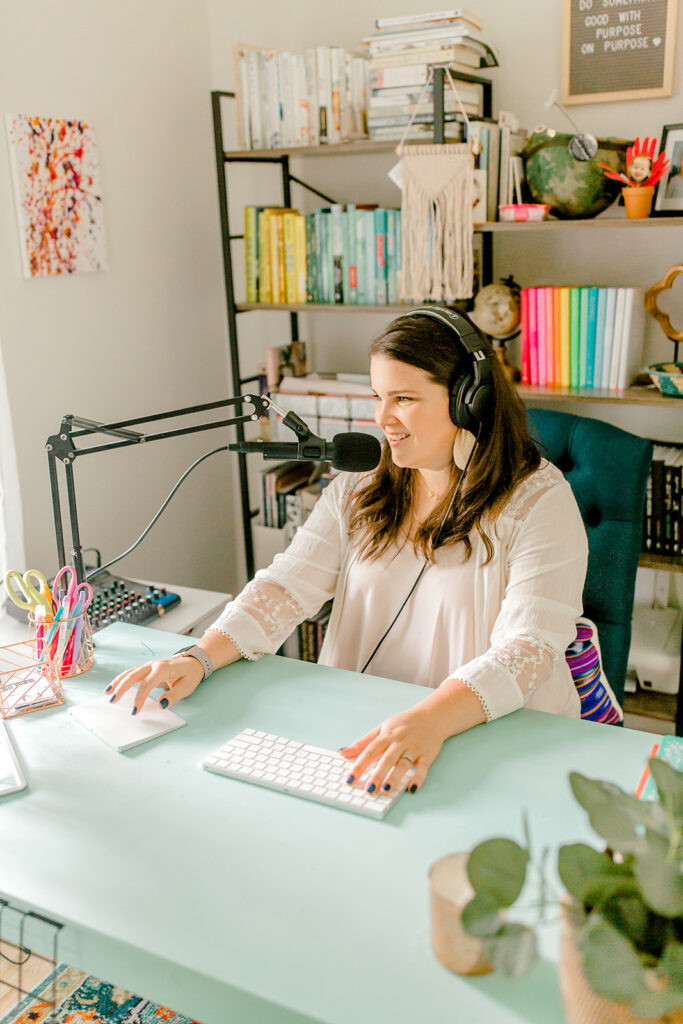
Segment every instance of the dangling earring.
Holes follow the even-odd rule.
[[[456,435],[453,446],[453,460],[456,466],[462,470],[464,468],[477,440],[471,432],[463,428],[459,428]]]

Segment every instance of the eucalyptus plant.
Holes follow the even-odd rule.
[[[640,800],[613,784],[572,773],[569,778],[574,797],[588,813],[591,826],[608,846],[599,850],[580,842],[558,848],[558,874],[569,896],[569,912],[588,983],[596,994],[627,1005],[635,1016],[651,1019],[683,1007],[683,774],[661,759],[652,758],[648,764],[657,789],[657,800]],[[525,821],[525,846],[505,837],[483,841],[470,852],[467,871],[475,894],[462,912],[463,925],[471,935],[483,939],[484,951],[492,966],[516,978],[526,973],[538,957],[535,928],[509,918],[508,910],[519,899],[531,865],[538,872],[537,925],[546,918],[551,903],[545,869],[548,850],[543,851],[539,863],[533,866],[528,828]]]

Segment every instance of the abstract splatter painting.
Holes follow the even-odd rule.
[[[24,274],[28,277],[106,270],[106,254],[100,169],[94,128],[84,121],[11,114],[7,114],[7,123],[16,194]]]

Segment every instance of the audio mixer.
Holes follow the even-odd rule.
[[[179,595],[169,591],[164,587],[132,581],[103,571],[89,581],[93,589],[93,599],[88,609],[91,626],[94,632],[114,622],[126,622],[136,624],[142,624],[163,615],[170,609],[179,604],[181,600]],[[26,613],[7,598],[3,609],[11,616],[22,622],[26,622]]]
[[[168,591],[165,587],[158,587],[113,576],[107,572],[102,572],[89,581],[93,588],[93,599],[88,611],[94,632],[114,622],[124,622],[136,624],[142,624],[163,615],[171,608],[177,605],[181,600],[179,595]]]

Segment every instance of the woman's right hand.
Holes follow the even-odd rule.
[[[133,716],[139,712],[153,689],[161,688],[166,691],[158,701],[162,708],[167,708],[193,693],[204,678],[202,666],[194,657],[178,657],[174,658],[154,660],[119,674],[104,691],[113,694],[109,700],[116,704],[124,694],[133,687],[137,685],[137,693],[134,699]]]

